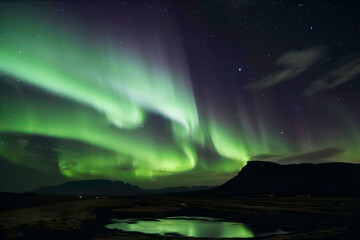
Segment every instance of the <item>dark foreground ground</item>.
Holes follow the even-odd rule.
[[[129,233],[107,229],[102,226],[111,222],[111,218],[147,217],[152,218],[171,216],[193,216],[218,217],[233,221],[245,223],[251,226],[259,226],[266,229],[280,228],[293,233],[254,239],[359,239],[360,207],[360,198],[246,198],[224,197],[196,197],[162,196],[127,197],[107,199],[93,199],[61,198],[58,202],[52,197],[45,198],[41,196],[27,195],[25,201],[23,195],[14,195],[10,197],[2,196],[2,205],[0,213],[0,239],[136,239],[140,240],[159,239],[184,240],[193,238],[177,237],[163,237],[156,235],[147,235],[139,233]]]

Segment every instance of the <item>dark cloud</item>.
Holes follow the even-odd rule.
[[[122,165],[124,166],[120,166],[119,169],[122,171],[134,171],[134,167],[129,165]]]
[[[321,91],[333,88],[341,84],[351,80],[355,78],[356,76],[360,74],[360,58],[356,58],[358,59],[348,61],[340,67],[326,75],[322,78],[314,82],[305,90],[304,95],[309,96]]]
[[[248,84],[245,88],[254,90],[267,88],[278,84],[282,82],[290,80],[294,77],[305,71],[318,61],[322,57],[323,53],[323,48],[319,47],[312,47],[302,51],[288,52],[281,56],[277,61],[277,65],[281,66],[284,68],[277,72],[271,74],[267,76],[263,79],[259,81]]]
[[[57,171],[46,172],[19,165],[12,162],[7,159],[0,157],[0,183],[4,183],[0,185],[0,192],[17,192],[30,191],[35,189],[41,187],[52,185],[56,185],[64,183],[67,179]]]
[[[256,155],[252,157],[251,156],[251,161],[264,161],[278,157],[281,157],[281,155],[264,154],[263,154],[258,154],[260,155]]]
[[[250,159],[253,161],[270,161],[283,164],[300,163],[307,163],[312,162],[310,163],[324,162],[329,161],[330,158],[337,156],[345,151],[342,149],[328,147],[330,148],[326,148],[299,154],[287,155],[277,155],[263,154],[254,156]]]
[[[343,149],[335,148],[325,148],[323,149],[309,152],[305,153],[292,155],[286,156],[279,158],[277,162],[280,163],[298,163],[313,162],[313,163],[322,161],[327,160],[332,157],[334,157],[344,152],[344,150]]]

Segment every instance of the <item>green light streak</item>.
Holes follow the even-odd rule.
[[[68,98],[93,107],[106,115],[109,121],[121,128],[137,128],[144,122],[144,111],[156,112],[182,125],[188,133],[196,130],[199,126],[197,111],[191,88],[187,80],[182,80],[172,74],[170,69],[165,66],[154,68],[150,61],[141,57],[134,50],[132,54],[126,49],[104,47],[103,43],[93,44],[88,44],[83,38],[88,36],[74,38],[77,34],[55,25],[49,26],[31,19],[20,19],[11,16],[0,20],[5,23],[2,30],[7,34],[0,37],[0,70],[7,74],[60,96]],[[56,35],[52,34],[51,29],[56,29]],[[29,26],[22,23],[28,22]]]
[[[57,108],[47,105],[42,106],[33,104],[27,105],[24,103],[14,101],[8,107],[9,110],[7,115],[4,114],[0,116],[0,131],[7,132],[19,132],[27,134],[34,134],[53,137],[61,139],[63,138],[77,140],[115,152],[125,154],[132,157],[136,167],[139,166],[148,166],[156,172],[165,171],[183,171],[191,169],[195,165],[193,157],[190,160],[185,153],[180,149],[170,144],[159,144],[153,141],[146,136],[137,135],[119,131],[115,131],[113,127],[107,123],[106,119],[92,111],[84,108],[79,108],[72,106],[58,106]],[[8,120],[8,116],[11,116],[11,120]],[[101,165],[101,159],[99,159],[99,165]],[[154,175],[152,172],[147,175]],[[94,162],[89,161],[90,165]],[[60,160],[63,159],[60,154]]]
[[[247,162],[249,158],[248,159],[246,148],[245,150],[244,145],[241,140],[241,136],[232,134],[228,130],[223,128],[214,122],[210,122],[209,126],[211,138],[215,148],[219,154],[225,157],[233,159],[244,162]]]

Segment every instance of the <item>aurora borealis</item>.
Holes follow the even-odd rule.
[[[2,190],[15,191],[47,185],[49,181],[62,182],[74,179],[106,179],[119,180],[147,188],[187,185],[219,185],[236,174],[250,160],[264,160],[285,163],[337,161],[360,162],[360,144],[359,78],[360,74],[359,56],[352,43],[359,40],[358,22],[351,21],[354,14],[350,8],[322,3],[304,6],[288,3],[287,8],[299,10],[297,18],[309,15],[306,21],[293,23],[291,11],[284,14],[292,21],[283,24],[275,12],[282,12],[286,4],[231,2],[217,5],[216,1],[208,4],[176,1],[130,1],[87,3],[35,2],[0,3],[0,154],[2,164],[44,174],[43,180],[31,186],[2,184]],[[343,26],[331,19],[342,11],[348,11],[349,23]],[[318,11],[332,24],[332,28],[312,15],[312,11]],[[2,182],[19,177],[15,170],[10,177]],[[329,12],[321,12],[324,4]],[[28,177],[21,175],[22,182]]]

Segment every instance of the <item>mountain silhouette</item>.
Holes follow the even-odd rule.
[[[162,194],[182,192],[195,191],[208,189],[213,187],[204,186],[184,187],[173,187],[158,189],[142,189],[134,185],[133,185],[119,181],[115,181],[105,180],[97,179],[99,180],[90,180],[72,181],[56,186],[52,186],[40,188],[32,191],[34,193],[49,195],[90,196],[124,196],[139,195]]]
[[[259,161],[251,161],[232,179],[220,186],[208,191],[212,194],[229,194],[243,196],[330,196],[360,196],[360,164],[340,163],[329,163],[313,164],[305,163],[299,164],[281,165],[276,163]]]
[[[136,186],[119,181],[115,181],[103,180],[100,179],[96,180],[90,180],[72,181],[56,186],[52,186],[40,188],[33,191],[35,193],[51,195],[136,195],[143,194],[143,190]]]
[[[351,196],[360,196],[360,164],[342,163],[327,163],[313,164],[307,163],[283,165],[271,162],[257,161],[250,161],[236,176],[222,185],[215,187],[204,186],[186,187],[173,187],[158,189],[142,189],[136,186],[119,181],[101,180],[90,180],[72,181],[56,186],[45,187],[37,189],[31,192],[40,194],[53,195],[70,195],[75,196],[79,195],[90,196],[98,195],[113,196],[123,196],[178,193],[189,195],[230,195],[255,197],[264,196],[326,196],[330,197]]]

